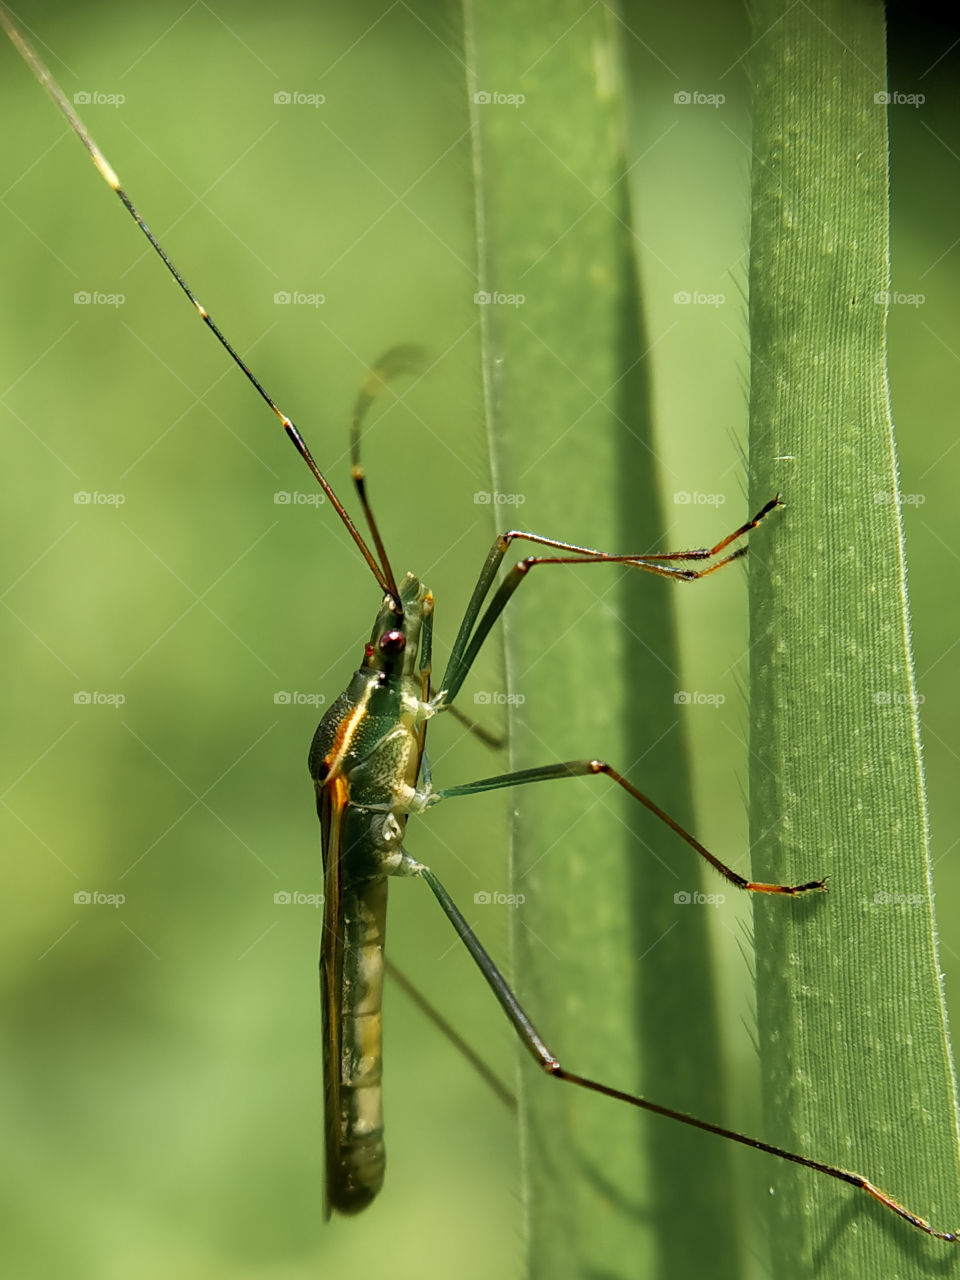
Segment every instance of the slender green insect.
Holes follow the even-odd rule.
[[[956,1242],[959,1233],[938,1230],[883,1192],[866,1177],[713,1124],[567,1070],[554,1055],[434,872],[408,853],[403,844],[408,816],[426,811],[442,801],[514,786],[603,774],[649,810],[735,887],[748,892],[793,897],[825,889],[822,879],[790,886],[747,881],[713,854],[605,761],[587,758],[494,775],[460,785],[435,788],[425,748],[428,721],[448,711],[482,734],[458,709],[456,699],[492,627],[531,570],[541,565],[618,564],[680,581],[695,581],[744,556],[747,536],[782,504],[779,495],[712,547],[658,554],[613,554],[515,529],[498,534],[484,562],[439,682],[432,682],[433,596],[416,575],[395,576],[368,499],[359,451],[363,422],[379,391],[389,380],[416,367],[419,354],[412,348],[396,347],[377,362],[355,405],[351,435],[352,476],[369,535],[364,537],[327,480],[292,420],[283,413],[206,311],[147,226],[59,86],[2,7],[0,23],[209,329],[279,420],[364,559],[383,598],[370,637],[352,681],[320,721],[309,756],[322,834],[325,898],[320,967],[324,1035],[327,1211],[353,1215],[368,1206],[382,1187],[385,1159],[381,1105],[381,1004],[387,883],[390,875],[424,880],[532,1057],[549,1076],[737,1142],[856,1187],[917,1229],[945,1241]],[[505,557],[515,541],[544,549],[517,561],[500,577]]]

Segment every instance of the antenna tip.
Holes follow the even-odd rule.
[[[114,191],[120,190],[120,182],[118,176],[104,156],[98,149],[94,148],[91,152],[96,166],[101,174]]]

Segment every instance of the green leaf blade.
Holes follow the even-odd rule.
[[[490,305],[483,317],[498,473],[523,500],[497,523],[612,551],[674,550],[664,542],[635,254],[637,242],[626,185],[623,28],[599,7],[563,3],[475,14],[477,86],[525,97],[518,109],[484,103],[475,115],[482,139],[484,292],[525,297],[517,307]],[[540,1034],[569,1070],[715,1118],[721,1113],[722,1084],[709,957],[707,912],[676,904],[674,894],[701,886],[697,859],[670,831],[602,776],[523,787],[515,792],[515,890],[527,899],[515,914],[516,988]],[[729,1210],[730,1155],[724,1144],[544,1077],[525,1059],[522,1074],[524,1187],[530,1275],[740,1275],[736,1215]],[[689,771],[675,696],[679,681],[670,584],[618,566],[547,566],[533,571],[504,618],[512,692],[526,699],[513,712],[512,767],[597,756],[607,759],[682,823],[692,826]],[[538,551],[518,542],[511,557]]]
[[[750,574],[753,624],[751,822],[758,878],[791,881],[827,875],[830,894],[816,902],[760,902],[756,908],[759,1028],[768,1137],[788,1147],[863,1174],[940,1228],[955,1228],[960,1207],[955,1090],[936,951],[926,818],[893,437],[887,390],[884,293],[889,287],[886,120],[883,15],[880,6],[835,4],[817,11],[765,3],[754,12],[755,148],[752,281],[751,483],[753,500],[781,490],[788,504],[779,530]],[[929,1264],[950,1265],[949,1246],[926,1240],[867,1199],[823,1177],[779,1166],[769,1172],[775,1274],[825,1276],[922,1275]]]

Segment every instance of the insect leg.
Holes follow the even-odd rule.
[[[533,567],[545,564],[620,564],[680,581],[691,581],[708,576],[747,553],[746,544],[716,560],[727,548],[750,532],[771,512],[784,504],[778,494],[753,517],[711,547],[656,554],[612,554],[515,530],[498,535],[485,561],[461,623],[440,688],[444,696],[439,711],[454,700],[488,633],[513,594]],[[513,540],[524,540],[566,553],[560,555],[530,556],[518,562],[504,578],[481,616],[480,612],[509,546]],[[688,562],[714,561],[701,568],[684,568],[664,562]]]
[[[506,746],[506,737],[492,732],[468,716],[455,704],[448,704],[446,710],[466,729],[486,745],[494,749],[498,749]]]
[[[428,593],[425,599],[419,665],[419,671],[421,683],[421,697],[426,703],[430,698],[430,681],[432,669],[432,647],[434,614],[432,594]],[[505,746],[505,737],[492,732],[476,722],[455,706],[447,704],[446,708],[461,725],[492,749]],[[425,721],[420,733],[425,732]]]
[[[566,1070],[545,1043],[497,967],[435,874],[427,867],[404,854],[404,872],[425,880],[463,943],[467,948],[527,1050],[545,1073],[558,1079],[693,1127],[731,1140],[828,1176],[864,1191],[880,1204],[918,1229],[936,1238],[949,1242],[960,1241],[960,1232],[936,1230],[924,1219],[910,1211],[862,1175],[809,1158],[576,1074]]]
[[[452,1026],[449,1022],[392,961],[385,957],[384,962],[385,970],[391,979],[463,1056],[483,1080],[509,1109],[516,1111],[518,1102],[510,1089],[500,1080],[483,1059]]]
[[[431,792],[428,803],[432,805],[443,799],[477,794],[496,789],[554,779],[605,774],[662,821],[722,875],[739,889],[757,893],[796,895],[825,888],[824,880],[815,880],[799,885],[783,885],[749,881],[719,859],[647,796],[641,792],[606,762],[594,758],[559,763],[507,773]]]

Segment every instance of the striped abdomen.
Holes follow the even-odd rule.
[[[329,1209],[346,1214],[358,1212],[369,1204],[382,1186],[385,1160],[382,1110],[381,1073],[383,953],[387,885],[386,878],[341,888],[339,1009],[330,1007],[327,982],[322,979],[324,1023],[327,1142],[327,1198]]]

